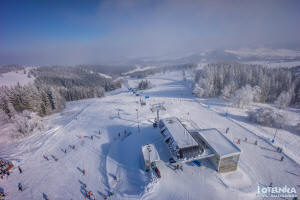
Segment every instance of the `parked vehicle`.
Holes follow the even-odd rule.
[[[192,163],[199,167],[201,166],[201,165],[200,161],[196,160],[194,161],[192,161]]]

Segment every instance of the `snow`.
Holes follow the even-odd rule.
[[[152,144],[148,144],[144,146],[142,146],[142,150],[143,156],[145,160],[149,160],[151,164],[151,162],[159,161],[160,159],[159,155],[154,145]]]
[[[98,73],[99,75],[107,79],[112,79],[112,77],[106,74],[100,73]]]
[[[175,117],[169,117],[171,118],[166,118],[161,120],[168,131],[170,135],[174,140],[179,148],[183,148],[195,146],[198,146],[198,144],[193,138],[190,134],[184,127],[179,120]]]
[[[210,146],[216,153],[218,155],[221,157],[223,157],[229,155],[237,154],[241,153],[241,150],[227,138],[221,133],[216,129],[204,129],[196,131],[201,135],[201,136]]]
[[[26,74],[24,74],[24,70],[18,71],[12,71],[7,73],[1,74],[0,75],[0,86],[12,86],[17,85],[18,82],[20,85],[24,85],[29,83],[33,83],[34,82],[34,78],[33,77],[29,78],[28,79],[27,74],[30,69],[28,68],[26,68]]]
[[[131,73],[145,71],[147,70],[156,68],[156,66],[144,66],[146,67],[137,66],[136,68],[125,73],[122,73],[122,75],[127,76],[125,75],[130,75]]]
[[[220,106],[220,110],[209,100],[210,108],[202,101],[193,96],[189,87],[190,83],[182,81],[182,72],[171,72],[165,75],[157,74],[146,78],[153,84],[153,88],[144,91],[144,95],[149,95],[146,106],[140,106],[139,99],[125,88],[114,91],[103,98],[76,101],[67,103],[67,108],[62,112],[43,118],[46,130],[40,134],[34,134],[17,142],[10,144],[0,142],[0,157],[13,161],[16,166],[8,178],[0,179],[0,185],[8,195],[7,199],[22,200],[37,200],[43,198],[43,193],[51,199],[59,200],[72,199],[84,199],[84,193],[81,187],[83,182],[87,184],[87,190],[91,190],[95,195],[96,199],[103,199],[103,195],[111,191],[115,194],[111,199],[199,199],[263,199],[256,196],[258,186],[267,186],[272,182],[274,186],[283,186],[296,187],[299,197],[299,186],[300,165],[287,152],[300,152],[299,143],[292,144],[289,150],[285,146],[282,154],[276,152],[276,144],[269,143],[270,135],[261,135],[259,129],[251,123],[234,116],[226,117],[221,109],[227,108]],[[151,126],[157,114],[150,111],[151,104],[164,102],[167,111],[160,111],[161,119],[174,116],[191,119],[203,129],[216,128],[223,133],[230,126],[229,134],[224,135],[232,141],[241,140],[239,147],[243,152],[240,157],[239,166],[237,171],[224,174],[217,173],[211,163],[206,160],[201,161],[202,167],[196,167],[188,163],[183,164],[183,170],[173,170],[168,161],[171,155],[161,136],[159,129]],[[143,159],[141,153],[141,147],[147,144],[153,144],[157,150],[161,160],[157,164],[162,176],[159,180],[143,170]],[[129,86],[135,86],[141,80],[137,79],[128,79]],[[22,193],[16,189],[19,182],[23,184],[25,189]],[[280,134],[279,140],[290,137],[293,133],[288,135]],[[23,168],[23,173],[19,174],[17,166]],[[48,155],[49,161],[44,159],[42,155]],[[285,156],[284,161],[279,161],[281,155]],[[58,161],[53,160],[51,155],[57,157]],[[86,175],[82,175],[82,168],[86,171]],[[299,112],[292,115],[299,118]],[[258,140],[258,145],[253,144],[254,140]],[[248,142],[244,142],[244,137],[248,137]],[[69,145],[75,145],[75,149],[70,148]],[[67,153],[63,153],[62,149],[67,149]],[[114,176],[118,177],[119,181],[114,180]],[[294,134],[294,138],[299,137]],[[93,135],[94,139],[89,138]]]

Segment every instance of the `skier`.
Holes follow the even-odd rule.
[[[44,193],[43,194],[43,199],[45,200],[49,200],[48,196]]]
[[[57,159],[53,154],[52,157],[55,161],[58,161],[58,157]]]
[[[238,139],[237,144],[240,144],[240,139]]]
[[[101,132],[100,129],[98,134],[101,135]]]
[[[18,183],[18,189],[19,191],[23,191],[23,187],[21,183]]]
[[[245,142],[247,142],[247,137],[245,137]]]
[[[118,136],[120,139],[120,133],[119,131]]]
[[[75,149],[75,145],[72,145],[72,149],[74,150]]]
[[[284,156],[282,156],[280,160],[281,161],[285,160],[284,159]]]
[[[280,151],[280,147],[277,147],[277,150],[275,151],[279,152]]]
[[[117,176],[115,176],[113,177],[116,182],[118,182],[118,180]]]
[[[94,194],[90,191],[89,190],[86,194],[86,198],[91,199],[91,198],[93,195]]]
[[[47,159],[45,160],[49,161],[49,158],[47,156],[43,155],[44,159]]]
[[[109,192],[109,197],[111,197],[115,194],[113,192]]]
[[[82,171],[82,172],[84,176],[86,172],[84,168]]]
[[[67,153],[67,151],[68,150],[64,149],[64,153]]]
[[[93,140],[93,136],[91,136],[91,140]]]
[[[227,134],[229,131],[229,127],[228,127],[225,132]]]
[[[270,187],[272,187],[272,181],[269,186]]]
[[[22,170],[20,166],[18,166],[19,172],[21,175],[22,171]]]
[[[258,145],[258,141],[256,139],[254,145]]]

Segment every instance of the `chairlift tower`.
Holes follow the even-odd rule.
[[[156,103],[158,104],[153,104],[151,108],[152,112],[155,112],[156,110],[157,115],[156,120],[158,123],[159,119],[159,112],[160,110],[164,110],[165,112],[166,109],[163,104],[165,103]]]
[[[138,132],[140,132],[139,119],[139,111],[137,107],[136,112],[137,110],[137,114],[138,128]]]

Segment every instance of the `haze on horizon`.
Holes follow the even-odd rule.
[[[299,24],[300,14],[300,1],[294,0],[258,0],[244,1],[230,0],[226,1],[166,0],[105,0],[101,1],[89,0],[68,1],[64,0],[30,0],[26,1],[4,0],[0,2],[0,64],[55,65],[92,64],[138,57],[146,57],[176,54],[182,54],[215,48],[231,48],[251,46],[300,44],[300,28]]]

